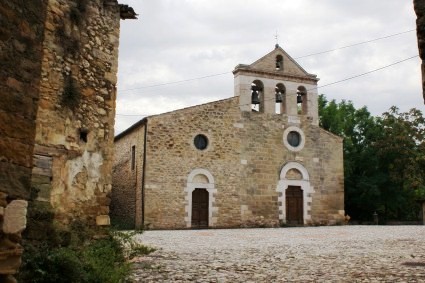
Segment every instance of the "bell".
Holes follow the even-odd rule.
[[[300,103],[302,103],[302,98],[301,93],[298,93],[297,96],[297,104]]]
[[[276,68],[275,66],[276,70],[280,70],[281,68],[280,62],[276,62]]]
[[[282,103],[283,101],[283,97],[281,92],[279,90],[278,93],[277,91],[275,95],[276,97],[276,103]]]
[[[252,91],[251,104],[258,105],[256,104],[260,104],[260,101],[258,91],[254,90]]]

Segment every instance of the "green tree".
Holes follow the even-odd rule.
[[[342,101],[338,103],[334,100],[327,101],[325,95],[319,95],[319,107],[320,125],[325,129],[344,138],[345,210],[353,219],[370,221],[375,211],[382,215],[384,221],[388,219],[403,220],[416,220],[420,209],[417,200],[425,198],[425,119],[420,110],[414,109],[400,114],[398,107],[392,107],[380,117],[373,117],[365,106],[357,110],[350,101]]]
[[[385,183],[386,177],[380,170],[377,149],[374,145],[381,134],[380,125],[377,118],[372,116],[365,106],[357,110],[351,101],[342,101],[338,103],[334,100],[329,102],[324,95],[319,95],[319,106],[320,126],[327,130],[344,138],[343,146],[344,150],[345,208],[346,212],[354,219],[361,220],[371,220],[374,212],[383,210],[382,204],[381,185]]]
[[[412,220],[416,219],[419,211],[419,206],[416,199],[425,197],[425,120],[421,112],[414,108],[407,112],[400,113],[398,108],[394,106],[384,113],[379,121],[382,132],[376,143],[377,155],[379,159],[381,170],[387,175],[387,179],[384,185],[381,189],[385,205],[385,214],[388,219],[395,219]]]

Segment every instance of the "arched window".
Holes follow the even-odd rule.
[[[278,70],[283,70],[283,56],[281,55],[277,55],[276,58],[276,62],[275,69]]]
[[[307,91],[305,87],[303,86],[299,86],[297,89],[297,98],[298,114],[307,114]]]
[[[280,83],[276,85],[275,90],[275,96],[276,100],[275,111],[276,114],[283,114],[285,113],[286,99],[286,90],[285,86],[281,83]]]
[[[259,80],[254,80],[251,85],[251,97],[252,111],[260,112],[264,112],[264,87],[263,83]]]

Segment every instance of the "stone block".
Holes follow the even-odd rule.
[[[98,197],[98,201],[99,205],[104,206],[109,206],[111,202],[111,199],[109,197],[103,196],[102,197]]]
[[[14,200],[7,206],[5,210],[3,228],[3,232],[7,234],[14,234],[21,233],[26,227],[27,220],[26,222],[27,209],[28,205],[27,201],[21,200]]]
[[[0,207],[1,207],[5,208],[7,205],[7,195],[8,197],[7,193],[1,192],[0,193]]]
[[[38,190],[37,200],[44,201],[49,201],[51,193],[52,187],[52,185],[50,184],[43,184],[39,185],[33,187]]]
[[[34,136],[35,130],[35,125],[33,119],[27,119],[21,116],[15,115],[11,115],[8,113],[0,112],[0,119],[2,122],[0,126],[0,133],[9,137],[19,139],[28,139]]]
[[[0,191],[1,191],[7,194],[12,198],[19,198],[28,199],[30,195],[30,185],[31,169],[6,162],[0,162]],[[0,205],[5,203],[0,198]]]
[[[100,206],[98,211],[100,212],[98,213],[105,214],[109,214],[109,206]]]
[[[109,226],[110,224],[110,217],[107,215],[100,215],[96,217],[96,225],[101,226]]]
[[[0,251],[0,274],[16,274],[21,264],[21,261],[22,249],[15,249],[11,250],[4,250]]]
[[[12,163],[27,167],[31,167],[32,153],[33,146],[31,144],[27,144],[28,141],[14,138],[5,137],[5,138],[0,139],[0,158],[8,160]]]

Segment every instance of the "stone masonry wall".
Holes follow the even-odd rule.
[[[217,221],[215,226],[226,227],[238,227],[241,221],[240,214],[239,198],[241,186],[239,186],[240,166],[240,140],[234,124],[240,114],[236,98],[213,103],[202,105],[148,118],[146,169],[145,176],[145,223],[150,223],[152,228],[186,228],[185,218],[187,214],[185,207],[188,200],[184,190],[187,185],[187,177],[194,169],[201,168],[208,170],[213,176],[217,193],[214,197],[216,210],[212,216]],[[203,151],[196,149],[193,143],[194,137],[199,134],[204,134],[209,140],[209,147]]]
[[[13,282],[12,278],[8,277],[17,272],[21,262],[20,258],[23,251],[20,245],[22,231],[26,225],[27,201],[30,197],[30,184],[35,132],[35,118],[37,113],[39,94],[39,85],[41,74],[41,64],[44,23],[47,1],[20,1],[4,0],[0,6],[0,60],[1,64],[0,73],[0,207],[0,282]]]
[[[46,6],[45,2],[36,4],[32,2],[27,5],[15,1],[5,0],[0,7],[0,58],[2,66],[0,70],[0,124],[0,191],[7,193],[10,197],[29,198],[30,190],[30,181],[35,131],[35,124],[39,95],[39,84],[41,73],[41,64],[44,18]]]
[[[147,147],[145,181],[145,224],[158,229],[187,228],[188,214],[186,208],[190,199],[186,191],[188,185],[188,176],[195,170],[207,170],[214,179],[212,198],[212,215],[210,226],[216,227],[265,226],[278,226],[280,222],[280,194],[277,190],[282,167],[290,162],[297,162],[306,168],[309,173],[313,192],[307,196],[312,201],[307,205],[311,206],[309,224],[335,224],[342,221],[344,215],[343,184],[342,143],[340,138],[328,133],[312,123],[312,119],[302,115],[288,122],[288,116],[284,115],[252,112],[240,112],[238,97],[192,107],[147,118]],[[305,148],[298,152],[289,151],[285,146],[283,140],[283,133],[290,126],[298,126],[305,134]],[[117,156],[121,155],[120,160],[125,160],[125,154],[129,152],[130,139],[135,142],[136,132],[122,136],[116,146]],[[195,148],[193,141],[197,134],[204,134],[209,140],[208,148],[202,151]],[[133,181],[127,182],[121,178],[119,185],[114,182],[114,193],[120,185],[131,189]],[[141,128],[134,130],[144,134]],[[136,139],[143,140],[143,136],[138,136]]]
[[[283,64],[282,69],[284,70],[279,72],[281,72],[292,75],[299,76],[305,76],[305,75],[297,64],[296,64],[285,54],[282,55],[283,59]],[[275,66],[276,58],[275,56],[271,57],[269,56],[265,56],[254,63],[250,66],[253,68],[261,70],[270,70],[269,66]]]
[[[341,222],[344,212],[343,173],[342,142],[340,138],[328,133],[319,127],[311,124],[311,120],[304,116],[300,116],[299,119],[288,123],[288,116],[284,115],[263,114],[252,112],[244,112],[239,123],[241,139],[244,141],[240,160],[245,162],[242,179],[241,202],[245,205],[242,216],[247,223],[254,222],[263,222],[270,226],[276,226],[278,218],[279,194],[275,191],[282,167],[289,162],[296,162],[305,167],[309,174],[310,184],[313,188],[311,208],[310,212],[311,218],[310,224],[321,224]],[[283,144],[284,130],[291,126],[296,126],[304,132],[305,138],[305,144],[303,150],[296,152],[288,150]]]
[[[111,213],[111,220],[114,225],[121,226],[125,228],[141,227],[141,186],[141,182],[143,166],[144,123],[134,129],[123,139],[117,138],[115,142],[114,166],[112,175],[114,187],[112,192]],[[134,168],[132,166],[132,149],[133,145],[135,152]],[[137,198],[136,194],[139,194]]]
[[[92,224],[109,225],[109,195],[111,188],[111,177],[113,153],[113,132],[116,90],[120,11],[118,2],[110,0],[76,1],[50,0],[46,16],[41,79],[39,109],[36,121],[36,131],[32,185],[35,192],[37,201],[50,203],[55,213],[55,218],[59,223],[66,224],[74,220],[87,221]]]
[[[416,27],[417,25],[417,34],[418,44],[419,54],[422,61],[421,69],[422,73],[422,84],[424,103],[425,101],[425,1],[421,0],[414,0],[413,2],[415,11],[417,16]]]

